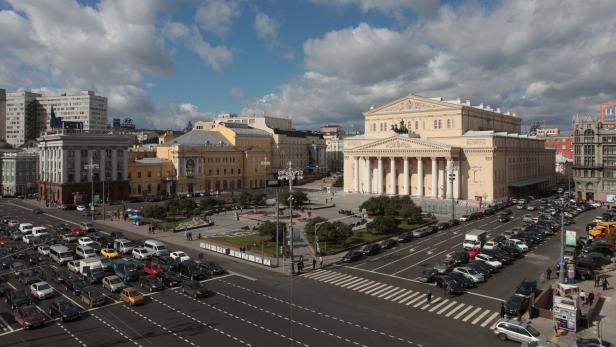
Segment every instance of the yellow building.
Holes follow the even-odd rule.
[[[130,188],[130,196],[157,196],[166,194],[166,187],[165,178],[173,174],[175,170],[171,161],[157,158],[143,158],[129,161],[128,168],[128,176]]]

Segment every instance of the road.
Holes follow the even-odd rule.
[[[87,312],[81,320],[65,323],[49,320],[45,327],[28,331],[20,330],[5,304],[0,304],[0,325],[4,325],[4,332],[0,334],[3,346],[109,346],[230,345],[245,346],[421,346],[500,345],[489,328],[497,320],[500,301],[507,298],[524,277],[537,278],[558,256],[558,237],[553,237],[470,292],[454,298],[443,298],[437,288],[418,282],[416,278],[422,269],[430,267],[451,251],[460,248],[464,233],[474,228],[487,229],[494,236],[504,230],[521,224],[519,211],[514,211],[515,221],[500,225],[494,216],[475,221],[414,241],[350,266],[337,265],[298,276],[291,277],[206,254],[220,263],[231,273],[207,280],[206,286],[215,293],[211,298],[195,299],[184,295],[177,288],[147,295],[147,301],[143,306],[129,307],[119,301],[117,294],[106,292],[110,303],[100,308],[83,307]],[[55,225],[62,222],[47,214],[34,215],[30,211],[4,202],[0,203],[2,214],[21,221],[29,221],[36,225]],[[583,231],[584,224],[601,212],[591,211],[577,217],[578,223],[569,227]],[[52,283],[59,294],[81,305],[79,298]],[[74,212],[53,211],[61,217],[79,221]],[[431,305],[425,304],[425,293],[429,288],[435,294]],[[35,302],[44,313],[53,299]],[[24,288],[12,278],[8,284],[17,288]]]

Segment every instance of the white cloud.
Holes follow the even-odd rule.
[[[436,13],[439,4],[439,0],[311,0],[311,2],[319,5],[334,6],[338,7],[347,6],[356,6],[361,9],[362,12],[368,12],[373,10],[377,10],[387,14],[400,15],[402,11],[409,10],[420,16],[430,16]]]
[[[516,111],[525,121],[544,120],[566,129],[570,127],[570,115],[577,113],[596,112],[598,102],[616,100],[616,71],[611,67],[616,59],[616,23],[611,17],[616,11],[616,2],[594,1],[587,2],[550,0],[542,1],[519,0],[502,2],[487,8],[478,1],[456,6],[442,6],[430,21],[420,20],[400,30],[373,27],[367,24],[329,32],[320,37],[307,40],[304,45],[306,71],[270,93],[245,105],[245,112],[263,111],[294,117],[298,126],[315,126],[324,122],[362,123],[362,113],[372,104],[379,104],[410,93],[428,96],[470,99],[476,104],[483,102],[502,109]],[[358,4],[366,11],[375,8],[376,1],[333,0],[333,4],[343,5]],[[408,2],[378,1],[382,8],[397,3],[408,4]]]
[[[235,99],[238,100],[242,100],[244,97],[244,92],[242,88],[237,87],[233,87],[229,90],[229,94]]]
[[[186,103],[170,103],[164,106],[161,111],[166,116],[153,118],[149,120],[149,124],[156,129],[183,129],[189,121],[193,122],[201,120],[208,120],[212,118],[212,113],[199,110],[198,106],[188,102]]]
[[[274,43],[278,39],[279,31],[279,23],[274,19],[270,17],[266,14],[260,11],[256,13],[254,26],[256,33],[259,38],[270,43]]]
[[[234,20],[241,14],[240,9],[239,2],[235,0],[203,0],[197,12],[195,18],[196,21],[201,28],[209,32],[222,36],[226,35],[231,30]]]

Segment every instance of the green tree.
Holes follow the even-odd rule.
[[[289,197],[292,196],[293,198],[293,206],[300,207],[307,203],[308,202],[308,198],[307,194],[301,191],[294,191],[290,194],[287,189],[279,192],[279,200],[280,204],[287,205],[288,205]]]
[[[186,216],[190,217],[194,212],[194,211],[197,207],[197,204],[192,199],[186,198],[184,199],[180,199],[178,205],[178,211],[179,211]]]
[[[179,199],[172,199],[165,202],[165,207],[168,212],[173,213],[177,213],[179,209]]]
[[[238,198],[237,200],[237,204],[241,207],[246,207],[250,205],[252,198],[251,194],[248,192],[242,192]]]
[[[314,235],[315,225],[318,223],[326,222],[328,220],[322,217],[316,217],[314,218],[309,219],[304,228],[305,233],[310,235]],[[321,232],[321,231],[324,226],[325,225],[320,225],[319,228],[319,232]]]
[[[258,231],[260,235],[267,236],[269,237],[269,241],[276,241],[276,222],[267,221],[259,226]],[[279,242],[283,242],[286,231],[286,223],[279,223],[278,232]]]
[[[328,241],[340,243],[345,244],[347,239],[352,235],[352,229],[350,226],[339,221],[332,223],[327,223],[331,225],[327,227],[326,230],[328,232],[327,237]]]
[[[378,216],[373,219],[373,221],[367,224],[367,227],[371,229],[380,234],[392,233],[397,230],[397,223],[395,219],[391,216]]]
[[[205,197],[200,200],[201,209],[206,210],[211,210],[216,209],[221,207],[224,203],[223,201],[212,197]]]
[[[144,212],[144,216],[148,218],[164,219],[166,216],[167,211],[164,206],[158,205],[153,205],[145,208]]]
[[[253,191],[250,195],[250,202],[253,206],[257,207],[256,206],[264,205],[266,196],[265,193],[264,193],[260,191]]]

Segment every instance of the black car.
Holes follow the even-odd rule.
[[[359,251],[349,251],[342,259],[343,262],[348,263],[354,262],[363,258],[363,253]]]
[[[441,222],[436,225],[436,226],[439,231],[442,230],[448,229],[449,227],[449,223],[445,222]]]
[[[507,215],[505,215],[499,214],[498,218],[498,222],[503,223],[509,222],[510,220],[509,216]]]
[[[141,289],[146,289],[150,292],[160,291],[164,289],[164,285],[163,281],[159,278],[155,276],[142,276],[139,281]]]
[[[486,208],[485,210],[484,208],[483,215],[493,215],[495,211],[495,209],[493,208]]]
[[[606,341],[602,341],[596,338],[591,338],[587,339],[583,338],[577,338],[575,344],[576,347],[611,347],[615,346],[611,343]]]
[[[591,261],[591,262],[595,262],[603,266],[611,263],[611,262],[610,258],[601,253],[594,252],[590,253],[581,253],[578,259],[587,259]]]
[[[90,307],[102,306],[107,303],[107,298],[99,289],[92,286],[89,286],[82,288],[80,296],[81,301]]]
[[[67,300],[63,299],[60,299],[50,304],[48,311],[49,316],[53,318],[58,318],[62,321],[67,321],[79,319],[81,316],[81,309],[74,304]]]
[[[211,295],[211,292],[204,287],[203,284],[197,281],[187,281],[182,284],[182,291],[184,294],[192,296],[196,298],[207,297]]]
[[[32,213],[37,214],[41,214],[44,212],[39,208],[33,208],[32,211]]]
[[[496,250],[483,250],[480,252],[491,256],[500,262],[505,265],[512,264],[514,259],[510,254],[505,251],[498,250],[494,249]]]
[[[524,314],[528,307],[529,301],[528,297],[517,294],[513,294],[504,304],[504,310],[506,315],[512,317],[516,317],[521,318]]]
[[[365,256],[369,256],[377,254],[381,252],[382,250],[381,246],[377,243],[373,243],[373,244],[366,245],[363,249],[362,252]]]
[[[475,261],[468,263],[466,266],[470,267],[474,269],[480,273],[484,275],[484,278],[489,278],[496,270],[495,268],[482,261]]]
[[[68,272],[64,270],[64,269],[54,265],[49,265],[51,266],[44,267],[42,271],[42,277],[47,280],[51,280],[58,284],[63,283],[65,279],[69,276]]]
[[[166,271],[162,273],[161,272],[160,278],[165,286],[168,287],[175,287],[181,285],[182,281],[182,279],[179,273],[172,271]]]
[[[396,240],[392,239],[385,239],[387,240],[383,240],[380,244],[382,249],[390,249],[397,246],[398,244],[398,242]]]
[[[468,263],[470,258],[470,257],[466,251],[457,251],[447,256],[455,262],[456,266],[457,266]]]
[[[502,245],[500,249],[506,252],[515,258],[519,258],[523,256],[523,252],[521,251],[516,247],[506,245]]]
[[[69,276],[71,277],[67,277],[64,281],[64,288],[68,291],[69,291],[75,295],[80,295],[81,291],[86,285],[86,284],[82,279],[77,277],[78,276]]]
[[[212,276],[216,276],[225,274],[226,271],[217,263],[212,261],[208,261],[200,263],[201,268],[209,275]]]
[[[37,273],[31,270],[22,270],[17,278],[17,280],[25,286],[28,286],[35,283],[40,282],[40,278]]]
[[[452,227],[456,226],[460,224],[460,221],[456,219],[450,219],[448,222],[449,226]]]
[[[576,279],[579,279],[583,281],[587,280],[592,279],[594,278],[595,274],[592,268],[581,266],[578,264],[575,269],[575,275]]]
[[[447,275],[440,275],[436,276],[434,280],[437,286],[442,288],[445,287],[448,295],[456,295],[464,293],[464,288],[461,284],[451,277]]]
[[[405,232],[401,234],[398,237],[397,241],[401,243],[411,242],[413,239],[414,238],[411,232]]]
[[[472,280],[461,273],[457,272],[450,272],[448,275],[462,285],[465,289],[474,288],[478,285]]]
[[[32,299],[28,293],[23,290],[18,289],[16,290],[10,291],[6,294],[5,299],[5,303],[10,306],[13,311],[17,307],[28,305],[32,304]]]
[[[438,274],[437,270],[433,269],[426,269],[428,270],[423,270],[421,274],[417,279],[421,282],[425,283],[429,283],[433,282],[435,278]]]
[[[200,281],[205,279],[207,275],[200,265],[191,261],[185,261],[180,264],[179,268],[179,272],[183,280],[193,280]]]
[[[528,297],[532,294],[536,293],[537,289],[537,282],[533,280],[523,280],[518,286],[515,292],[515,294],[517,294],[523,296]]]

